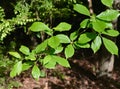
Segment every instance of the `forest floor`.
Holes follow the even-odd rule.
[[[74,57],[70,59],[70,62],[71,68],[66,68],[59,66],[57,66],[55,70],[48,70],[47,73],[47,77],[43,78],[41,78],[37,81],[36,81],[29,75],[27,73],[22,76],[16,78],[20,83],[21,81],[21,86],[17,88],[12,88],[15,89],[120,89],[120,67],[119,65],[120,63],[116,63],[118,64],[114,69],[113,74],[111,78],[105,77],[100,78],[96,78],[95,74],[93,70],[94,66],[92,58],[84,58]]]

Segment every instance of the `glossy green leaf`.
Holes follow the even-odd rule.
[[[106,23],[106,28],[109,29],[113,29],[113,24],[111,22],[107,22],[109,23]]]
[[[35,54],[31,53],[29,54],[31,55],[26,56],[25,59],[27,59],[28,61],[28,59],[32,61],[35,61],[36,59]]]
[[[65,49],[65,54],[66,58],[69,58],[73,56],[74,54],[74,49],[71,43],[70,45],[68,45]]]
[[[120,15],[118,11],[116,10],[107,10],[103,12],[98,15],[97,14],[97,18],[98,18],[105,21],[113,21],[114,20]],[[108,1],[109,0],[107,0],[107,1]]]
[[[62,46],[58,46],[55,50],[54,54],[57,54],[63,51],[63,47]]]
[[[26,55],[29,55],[30,53],[30,49],[27,47],[23,45],[22,45],[19,50],[21,50],[19,51]]]
[[[45,58],[43,60],[43,64],[45,68],[54,69],[56,65],[56,60],[55,62],[51,55],[49,55],[45,56]]]
[[[97,20],[92,21],[92,25],[94,30],[98,32],[100,32],[104,31],[106,27],[107,27],[106,22],[105,22],[101,20],[95,19]]]
[[[59,34],[55,36],[58,37],[60,41],[60,43],[70,43],[71,42],[68,36],[63,34]]]
[[[94,39],[96,36],[96,34],[95,33],[91,33],[87,32],[82,34],[81,34],[78,40],[78,43],[83,44],[87,43]]]
[[[44,31],[48,30],[47,31],[51,30],[48,26],[41,22],[35,22],[31,25],[30,30],[34,32]]]
[[[16,58],[22,59],[21,58],[21,57],[19,53],[17,52],[9,52],[9,54]]]
[[[61,22],[61,23],[57,25],[57,26],[53,28],[55,31],[61,31],[59,32],[65,31],[69,31],[71,29],[71,25],[65,22]]]
[[[78,36],[78,31],[76,31],[70,34],[70,38],[73,42]]]
[[[77,42],[74,42],[74,43],[77,49],[78,47],[78,49],[81,48],[90,48],[90,44],[88,43],[81,44]]]
[[[41,53],[39,52],[45,51],[45,50],[47,46],[47,41],[49,40],[45,40],[45,41],[38,45],[37,46],[35,49],[36,54],[37,53]]]
[[[101,0],[102,4],[103,4],[111,8],[113,4],[113,1],[115,0]]]
[[[48,45],[53,48],[57,48],[60,44],[60,41],[58,37],[54,36],[53,36],[49,38],[48,41]]]
[[[96,53],[100,48],[102,44],[101,37],[97,36],[93,41],[91,45],[91,47],[94,53]]]
[[[54,69],[56,65],[56,62],[52,61],[54,62],[48,62],[48,63],[44,65],[44,67],[50,69]]]
[[[32,69],[32,73],[33,79],[34,77],[37,81],[39,79],[40,75],[40,70],[37,65],[34,65]]]
[[[65,67],[70,67],[68,60],[65,59],[58,56],[52,55],[48,55],[44,58],[43,63],[45,68],[47,68],[51,69],[55,68],[56,64],[57,63]]]
[[[90,16],[90,13],[88,9],[83,5],[79,4],[75,4],[73,9],[79,13],[85,15]]]
[[[52,59],[51,55],[48,55],[44,57],[43,61],[43,65],[44,65],[51,61]]]
[[[24,71],[29,69],[31,69],[29,68],[33,66],[29,63],[26,62],[22,64],[22,71]]]
[[[20,61],[16,63],[13,67],[11,72],[10,73],[10,77],[15,77],[15,76],[20,74],[22,71],[22,61]]]
[[[84,19],[80,24],[80,28],[86,28],[87,27],[89,23],[89,19]]]
[[[68,60],[58,56],[52,55],[53,60],[57,62],[59,64],[65,67],[70,67],[70,65],[68,61]]]
[[[106,38],[102,37],[103,41],[104,44],[106,49],[112,54],[118,55],[118,48],[116,44],[112,41]]]
[[[109,36],[115,37],[119,35],[119,32],[116,30],[106,30],[101,33]]]
[[[90,48],[90,44],[88,43],[84,43],[86,44],[79,44],[79,47],[82,48]]]

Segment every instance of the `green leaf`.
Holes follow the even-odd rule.
[[[65,59],[61,57],[52,55],[53,60],[57,62],[59,64],[65,67],[70,67],[70,65],[67,59]]]
[[[106,28],[109,29],[113,29],[113,24],[111,22],[107,22],[109,23],[106,23]],[[105,30],[106,30],[106,29],[105,28]]]
[[[39,70],[38,66],[34,65],[32,69],[32,73],[33,79],[34,77],[37,81],[39,78],[41,73],[40,72],[40,68]]]
[[[96,34],[95,33],[91,33],[88,32],[81,34],[79,38],[78,39],[78,43],[83,44],[90,42],[90,41],[96,37]]]
[[[70,67],[69,62],[65,59],[58,56],[52,55],[48,55],[44,58],[43,63],[44,67],[47,68],[51,69],[55,68],[56,64],[57,63],[65,67]]]
[[[95,19],[97,20],[92,21],[92,25],[94,30],[98,32],[100,32],[104,31],[106,27],[107,27],[106,22],[105,22],[101,20]]]
[[[89,19],[84,19],[80,24],[80,28],[86,28],[87,27],[89,23]]]
[[[17,52],[9,52],[9,54],[16,58],[21,59],[21,57],[19,53]]]
[[[118,48],[116,44],[112,41],[106,38],[102,37],[103,41],[104,44],[106,49],[112,54],[118,55]]]
[[[66,58],[72,57],[74,54],[74,49],[71,43],[70,45],[68,45],[65,49],[65,54]]]
[[[73,9],[79,13],[85,15],[90,16],[90,13],[88,9],[83,5],[79,4],[75,4]]]
[[[90,44],[88,43],[81,44],[77,42],[74,42],[74,43],[77,49],[78,48],[90,48]]]
[[[68,36],[63,34],[59,34],[55,36],[58,37],[60,41],[60,43],[70,43],[71,42]]]
[[[73,42],[78,36],[78,31],[76,31],[70,34],[70,38]]]
[[[20,74],[22,71],[22,61],[20,61],[16,63],[13,67],[12,71],[10,73],[10,77],[15,77],[15,76]]]
[[[43,65],[44,65],[51,61],[52,59],[51,55],[48,55],[44,57],[43,61]]]
[[[113,3],[113,0],[101,0],[102,4],[106,5],[106,6],[111,8]]]
[[[71,25],[65,22],[61,22],[61,23],[57,25],[57,26],[53,28],[55,31],[61,31],[59,32],[65,31],[69,31],[71,29]]]
[[[57,54],[63,51],[63,47],[62,46],[58,46],[55,50],[54,54]]]
[[[102,44],[102,43],[101,39],[98,35],[93,42],[92,41],[91,47],[94,53],[96,53],[100,48]]]
[[[106,30],[101,33],[109,36],[115,37],[119,35],[119,32],[116,30],[111,30],[113,29],[109,30]]]
[[[34,53],[30,53],[30,55],[26,56],[25,59],[30,59],[28,60],[35,61],[36,59],[35,54]]]
[[[40,76],[41,77],[45,77],[46,75],[44,71],[41,71]]]
[[[49,38],[48,41],[48,45],[51,47],[55,49],[56,48],[60,45],[60,41],[58,37],[54,36],[53,36]]]
[[[48,26],[41,22],[35,22],[31,25],[30,30],[34,32],[45,31],[50,31],[51,30]]]
[[[28,70],[32,65],[29,63],[26,62],[22,64],[22,71]]]
[[[113,21],[114,20],[120,15],[118,11],[116,10],[107,10],[103,12],[98,15],[97,14],[97,18],[98,18],[105,21]],[[107,1],[108,1],[109,0],[107,0]]]
[[[53,59],[51,55],[49,55],[45,56],[45,58],[43,60],[43,64],[45,68],[54,69],[56,65],[56,61],[54,60]]]
[[[45,41],[38,45],[37,46],[35,49],[36,54],[37,53],[41,53],[39,52],[45,51],[45,50],[47,46],[47,41],[49,40],[45,40]]]
[[[54,69],[56,65],[56,62],[52,61],[54,62],[48,62],[48,63],[44,65],[44,67],[50,69]]]
[[[22,45],[19,50],[21,52],[26,55],[29,55],[30,53],[30,49],[27,47],[23,45]]]

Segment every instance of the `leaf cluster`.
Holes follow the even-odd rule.
[[[120,13],[112,8],[113,0],[101,0],[102,4],[109,8],[97,15],[94,13],[91,15],[90,11],[86,6],[81,3],[77,3],[77,0],[72,0],[74,1],[68,0],[35,0],[28,2],[19,1],[15,7],[14,11],[16,16],[11,19],[4,19],[4,12],[2,8],[0,8],[1,13],[2,12],[1,16],[0,31],[0,40],[2,41],[4,37],[6,37],[9,33],[15,29],[16,29],[16,25],[18,26],[22,26],[27,28],[28,32],[33,33],[37,36],[41,37],[46,35],[47,36],[42,41],[32,48],[32,49],[22,44],[18,51],[12,50],[8,52],[15,60],[14,66],[13,66],[11,71],[10,74],[11,77],[14,77],[20,74],[20,73],[29,69],[31,69],[31,73],[34,79],[35,77],[38,81],[39,77],[44,77],[46,72],[45,69],[54,69],[58,64],[62,66],[70,68],[69,60],[68,59],[72,57],[77,49],[86,48],[91,48],[95,54],[100,48],[103,44],[107,50],[112,54],[118,55],[118,48],[114,42],[110,39],[106,37],[108,36],[113,38],[118,36],[119,32],[115,29],[113,28],[112,21],[118,18],[119,14]],[[76,12],[85,16],[87,17],[81,21],[79,24],[79,29],[72,31],[72,26],[71,24],[64,21],[63,21],[56,25],[57,26],[53,25],[52,24],[53,19],[57,17],[55,16],[61,17],[65,15],[61,13],[64,9],[65,14],[68,14],[65,16],[70,16],[72,10],[76,14]],[[57,55],[63,52],[65,57],[61,57]],[[63,34],[65,33],[69,33],[69,35]],[[88,32],[87,29],[92,29]],[[45,35],[42,35],[43,32]],[[73,7],[71,10],[71,6]]]

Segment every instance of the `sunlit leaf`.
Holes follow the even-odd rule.
[[[119,32],[116,30],[106,30],[101,33],[109,36],[115,37],[119,35]]]
[[[111,8],[113,4],[113,0],[101,0],[102,3],[107,6]]]
[[[71,42],[68,36],[63,34],[59,34],[55,36],[58,37],[60,41],[60,43],[70,43]]]
[[[52,59],[58,63],[59,64],[65,67],[70,67],[70,65],[67,59],[65,59],[61,57],[52,55]]]
[[[105,22],[101,20],[95,19],[97,20],[92,21],[92,25],[95,31],[100,32],[104,31],[106,27],[107,27],[106,22]]]
[[[9,54],[16,58],[19,58],[20,60],[21,57],[19,53],[17,52],[9,52]]]
[[[43,61],[43,65],[44,65],[51,61],[52,59],[50,55],[48,55],[44,57]]]
[[[31,53],[29,54],[31,55],[26,56],[25,59],[27,59],[28,61],[28,59],[32,61],[35,61],[36,59],[35,54]]]
[[[58,46],[55,50],[54,54],[57,54],[63,51],[63,47],[62,46]]]
[[[93,41],[91,45],[91,47],[94,53],[96,53],[100,48],[102,44],[102,43],[101,39],[98,35]]]
[[[78,31],[76,31],[70,34],[70,38],[73,42],[78,36]]]
[[[89,23],[89,19],[84,19],[80,24],[81,29],[82,28],[86,28],[87,27]]]
[[[52,62],[48,62],[48,63],[44,65],[44,67],[50,69],[54,69],[56,65],[56,62],[54,61]]]
[[[65,54],[66,58],[72,57],[74,54],[74,49],[72,45],[71,44],[69,45],[65,48]]]
[[[49,55],[45,56],[45,58],[43,60],[43,64],[45,68],[54,69],[56,65],[56,60],[55,62],[51,55]]]
[[[53,28],[55,31],[61,31],[59,32],[64,31],[69,31],[71,29],[71,25],[65,22],[61,22],[61,23],[57,25],[57,26]]]
[[[102,37],[103,41],[104,44],[106,49],[112,54],[118,55],[118,48],[116,44],[112,41],[106,38]]]
[[[88,32],[81,34],[78,40],[78,43],[83,44],[87,43],[88,42],[89,42],[96,37],[96,34],[95,33],[91,33]]]
[[[32,65],[29,63],[26,62],[22,64],[22,71],[28,70]]]
[[[79,13],[85,15],[90,16],[90,13],[88,9],[83,5],[79,4],[75,4],[73,9]]]
[[[79,49],[80,48],[90,48],[90,44],[89,43],[85,43],[81,44],[77,42],[75,42],[74,41],[75,47]]]
[[[30,53],[30,49],[27,47],[23,45],[22,45],[19,50],[21,50],[19,51],[26,55],[29,55]]]
[[[47,41],[49,40],[45,40],[45,41],[37,45],[37,47],[35,49],[36,53],[41,53],[39,52],[45,51],[45,50],[47,46]]]
[[[13,67],[11,72],[10,73],[10,77],[15,77],[15,76],[20,74],[22,71],[22,61],[20,61],[16,63]]]
[[[30,29],[31,31],[36,32],[43,31],[47,30],[47,31],[51,30],[48,26],[41,22],[35,22],[31,25]]]
[[[33,79],[34,77],[37,81],[39,79],[40,75],[40,70],[37,65],[34,65],[32,69],[32,73]]]
[[[55,48],[59,46],[60,45],[60,41],[58,37],[54,36],[52,36],[52,37],[48,39],[48,45],[53,48]]]
[[[108,10],[104,11],[98,15],[97,14],[97,18],[98,18],[105,21],[113,21],[114,20],[120,15],[118,11],[116,10]],[[108,1],[109,0],[107,0],[107,1]]]

